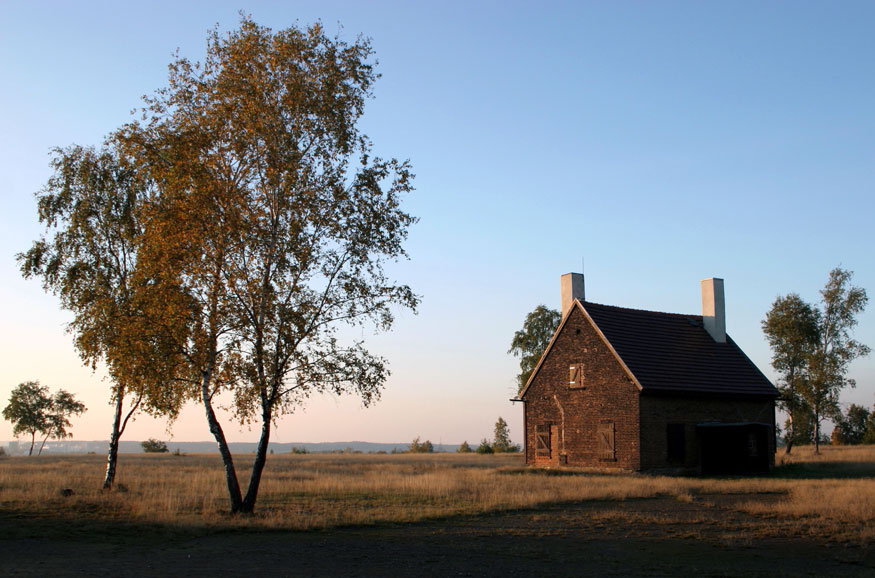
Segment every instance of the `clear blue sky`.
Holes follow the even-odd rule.
[[[585,268],[587,297],[594,302],[690,314],[700,312],[699,279],[712,276],[725,278],[729,333],[767,375],[772,375],[760,321],[776,296],[793,291],[814,302],[831,268],[840,265],[856,272],[855,281],[875,296],[873,213],[875,209],[875,3],[869,2],[310,2],[46,2],[3,0],[0,24],[0,220],[0,316],[0,403],[17,383],[31,379],[73,391],[91,408],[72,428],[77,439],[106,439],[109,429],[108,385],[81,364],[63,328],[69,317],[36,281],[22,280],[13,257],[40,235],[33,195],[48,179],[48,151],[55,146],[99,144],[105,134],[127,121],[143,95],[163,86],[174,49],[193,60],[202,59],[207,30],[217,23],[226,31],[238,26],[240,8],[260,24],[279,29],[320,19],[329,32],[372,37],[382,75],[361,125],[381,155],[411,159],[418,189],[405,206],[420,219],[407,244],[411,258],[394,272],[424,297],[419,315],[402,314],[393,332],[370,339],[374,349],[389,358],[393,372],[380,404],[363,411],[356,400],[317,399],[279,424],[274,441],[407,441],[416,436],[450,444],[490,437],[499,414],[508,420],[514,440],[521,441],[521,408],[510,404],[517,364],[505,351],[527,312],[540,303],[558,308],[560,274]],[[191,407],[168,434],[165,422],[142,416],[125,436],[129,439],[211,440],[199,407]],[[843,402],[875,403],[875,359],[853,363],[858,388],[844,392]],[[856,337],[875,347],[875,302],[861,318]],[[258,431],[229,426],[234,441],[255,440]],[[0,439],[12,439],[10,424],[1,423]]]

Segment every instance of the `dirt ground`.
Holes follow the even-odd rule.
[[[731,495],[684,502],[666,498],[569,504],[480,516],[469,516],[411,524],[397,524],[307,532],[199,531],[125,526],[97,527],[78,522],[59,527],[57,520],[16,519],[0,511],[0,576],[444,576],[644,576],[875,577],[875,559],[870,546],[821,540],[803,523],[749,516],[730,509]]]

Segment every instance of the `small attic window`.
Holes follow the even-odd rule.
[[[568,385],[570,389],[584,389],[584,378],[583,363],[576,363],[569,365],[569,383]]]

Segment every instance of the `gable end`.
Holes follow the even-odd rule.
[[[643,389],[639,381],[624,362],[607,338],[592,318],[587,312],[585,307],[578,299],[573,302],[572,308],[563,318],[559,326],[553,335],[549,343],[523,389],[519,394],[516,399],[523,400],[529,389],[543,365],[545,360],[551,351],[558,337],[564,330],[569,320],[576,311],[580,312],[591,326],[602,341],[606,346],[632,382],[637,387],[640,392]]]

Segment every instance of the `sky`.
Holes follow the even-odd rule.
[[[104,373],[82,365],[65,328],[71,317],[37,281],[22,279],[15,257],[41,235],[34,198],[51,174],[48,164],[51,147],[100,144],[104,136],[128,121],[143,97],[166,85],[168,65],[175,51],[191,60],[203,59],[208,29],[236,29],[241,11],[274,30],[321,21],[329,33],[351,41],[361,34],[372,39],[381,75],[359,125],[381,156],[411,160],[416,187],[403,206],[419,219],[405,244],[411,259],[391,266],[392,274],[423,297],[418,313],[401,312],[391,333],[362,332],[373,351],[388,358],[392,372],[379,403],[364,409],[356,398],[317,397],[276,424],[273,442],[359,441],[400,442],[420,438],[451,444],[490,438],[496,419],[503,415],[515,441],[522,442],[522,407],[510,404],[519,362],[506,353],[513,334],[538,303],[559,309],[559,275],[584,271],[589,301],[626,307],[693,314],[701,313],[700,279],[725,278],[728,333],[766,375],[775,378],[760,322],[777,296],[795,292],[815,303],[831,269],[838,266],[854,271],[854,284],[866,288],[874,301],[860,319],[854,337],[875,348],[875,34],[875,2],[410,2],[404,1],[152,2],[0,0],[0,320],[0,401],[4,406],[14,386],[29,379],[73,392],[90,410],[73,421],[74,440],[108,439],[112,416]],[[190,405],[175,424],[143,415],[130,425],[124,439],[211,440],[201,406]],[[858,387],[842,392],[842,403],[875,404],[875,355],[850,366]],[[224,417],[229,441],[256,441],[259,431]],[[11,423],[0,422],[0,440],[13,440]]]

